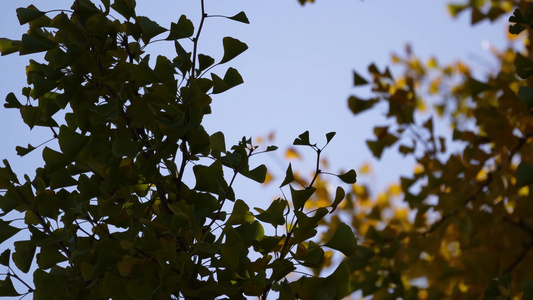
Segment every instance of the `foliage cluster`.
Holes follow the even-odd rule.
[[[1,55],[44,53],[44,63],[32,59],[27,69],[28,86],[21,91],[26,100],[21,102],[14,93],[7,94],[5,107],[19,110],[23,120],[31,128],[38,126],[50,128],[55,146],[42,148],[44,166],[37,168],[34,178],[26,175],[20,180],[5,159],[0,172],[0,210],[0,244],[21,231],[27,236],[16,241],[0,255],[0,263],[9,270],[0,284],[0,296],[21,296],[13,285],[13,279],[22,282],[35,299],[211,299],[224,296],[234,299],[256,296],[265,299],[271,290],[278,291],[281,299],[310,298],[314,295],[331,299],[349,294],[350,257],[355,255],[356,239],[349,225],[341,225],[326,243],[313,243],[319,222],[335,210],[346,194],[342,188],[337,188],[334,202],[308,210],[304,204],[315,192],[314,183],[321,173],[319,162],[323,148],[310,141],[308,132],[301,134],[293,144],[310,147],[318,154],[314,181],[300,187],[289,166],[283,186],[288,186],[292,200],[276,199],[268,207],[251,210],[246,202],[237,198],[232,186],[236,177],[241,175],[262,183],[268,171],[264,165],[252,167],[251,158],[257,154],[276,150],[275,145],[260,149],[248,137],[227,148],[223,132],[207,133],[202,126],[203,117],[211,112],[212,97],[244,82],[236,68],[228,67],[222,77],[211,71],[221,68],[248,48],[246,44],[232,37],[222,38],[223,54],[219,60],[200,52],[197,46],[204,27],[214,15],[207,14],[202,0],[200,20],[196,27],[184,14],[167,29],[148,17],[136,15],[134,0],[103,1],[99,8],[90,0],[75,0],[70,10],[43,12],[32,6],[16,9],[20,25],[29,24],[29,31],[19,40],[0,38]],[[286,278],[300,265],[320,270],[325,259],[324,246],[342,252],[347,258],[329,277],[303,276],[297,280]],[[176,56],[151,58],[148,51],[155,42],[174,43]],[[356,173],[352,170],[336,176],[346,183],[356,183]],[[41,148],[29,145],[16,148],[20,156]],[[248,24],[245,12],[225,18]],[[33,283],[28,282],[18,274],[32,271]],[[22,213],[25,228],[14,225]],[[328,133],[326,146],[336,134]]]

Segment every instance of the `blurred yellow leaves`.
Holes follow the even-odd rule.
[[[299,153],[293,148],[291,147],[285,151],[285,159],[289,160],[296,159],[301,159],[301,157]]]

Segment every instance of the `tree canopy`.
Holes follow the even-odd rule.
[[[21,237],[0,254],[0,263],[7,271],[0,283],[0,297],[32,295],[36,299],[244,299],[248,296],[266,299],[273,291],[281,299],[340,299],[356,292],[377,299],[533,298],[532,259],[533,225],[530,188],[533,183],[533,91],[533,48],[530,38],[533,14],[529,0],[472,1],[448,6],[452,15],[470,13],[472,24],[511,15],[509,33],[516,43],[503,50],[492,49],[499,64],[497,72],[476,76],[464,61],[442,66],[436,58],[420,59],[408,47],[405,54],[393,54],[391,68],[370,64],[367,73],[353,72],[354,87],[370,87],[371,97],[355,95],[348,98],[348,107],[356,116],[380,105],[387,107],[388,125],[376,124],[374,139],[367,141],[368,148],[378,160],[391,149],[418,162],[415,171],[375,197],[373,187],[358,183],[355,170],[327,173],[322,166],[327,144],[335,142],[333,131],[316,143],[307,131],[295,138],[293,147],[305,147],[317,155],[310,178],[302,178],[289,163],[280,186],[289,196],[266,201],[266,207],[251,207],[248,199],[238,199],[233,185],[238,175],[263,184],[267,177],[267,166],[254,164],[255,156],[276,150],[277,146],[257,144],[249,136],[228,147],[223,132],[207,132],[202,125],[204,116],[212,113],[211,102],[217,96],[245,82],[231,62],[248,48],[245,42],[229,36],[222,39],[222,57],[197,50],[208,18],[223,17],[229,22],[250,23],[244,11],[227,16],[207,15],[204,0],[197,1],[202,13],[195,25],[186,14],[166,26],[136,13],[134,0],[101,1],[75,0],[71,8],[45,12],[32,5],[15,11],[21,25],[30,27],[20,39],[0,38],[1,55],[44,53],[43,60],[31,60],[26,70],[28,86],[19,94],[9,93],[3,107],[18,110],[27,126],[49,128],[53,144],[17,146],[19,156],[41,150],[44,164],[32,176],[15,174],[6,159],[0,169],[0,242],[3,246],[12,236]],[[173,43],[175,55],[150,57],[150,48],[159,43]],[[435,130],[437,122],[451,125],[450,137]],[[342,186],[331,188],[331,182],[342,182]],[[14,287],[14,281],[24,285],[24,290]]]

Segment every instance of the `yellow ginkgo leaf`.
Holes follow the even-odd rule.
[[[372,172],[372,167],[370,163],[366,163],[362,165],[359,170],[359,174],[368,174]]]
[[[299,153],[293,148],[289,148],[286,152],[285,154],[285,158],[288,159],[301,159],[301,157]]]

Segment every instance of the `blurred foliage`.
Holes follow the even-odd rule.
[[[378,160],[389,149],[417,161],[414,170],[384,191],[376,194],[368,184],[356,183],[346,194],[347,201],[340,206],[340,213],[325,221],[324,241],[347,219],[359,236],[354,273],[350,274],[350,285],[373,299],[529,299],[533,298],[533,217],[533,82],[533,53],[531,31],[533,20],[530,1],[472,1],[448,6],[452,16],[469,13],[473,25],[485,20],[493,21],[512,12],[509,48],[501,50],[491,48],[498,67],[480,76],[463,61],[440,65],[438,58],[420,59],[408,45],[404,54],[393,54],[391,68],[381,68],[372,63],[368,68],[368,77],[361,72],[354,72],[354,84],[357,88],[370,86],[372,96],[365,98],[354,95],[348,99],[349,108],[355,115],[385,107],[389,125],[374,127],[375,138],[366,141],[370,151]],[[309,203],[332,202],[332,194],[319,190],[329,184],[320,182],[316,194],[325,197]],[[359,170],[362,179],[372,168],[367,164]]]

